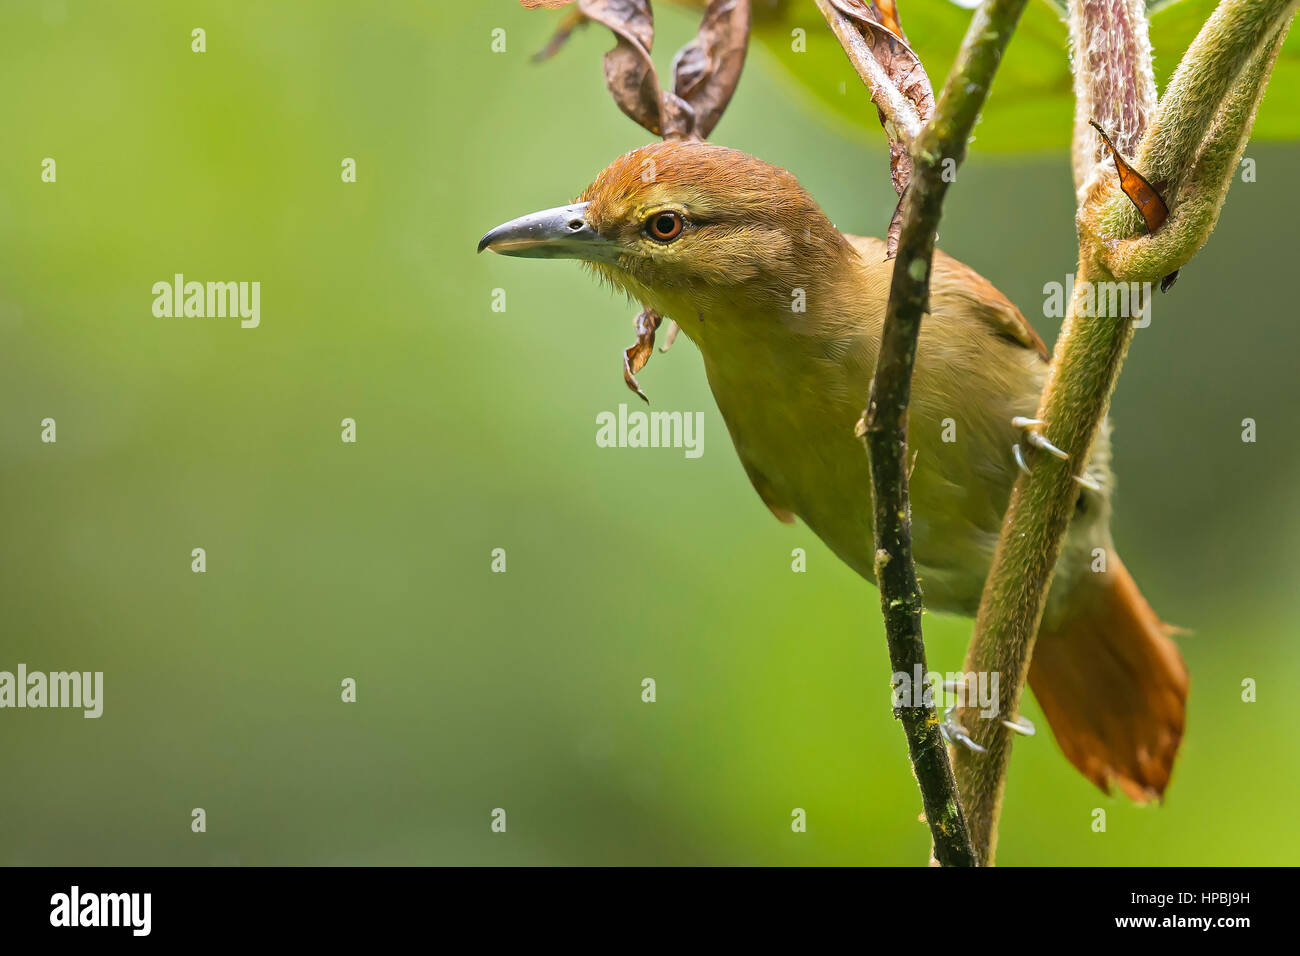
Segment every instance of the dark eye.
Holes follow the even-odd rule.
[[[665,211],[654,214],[646,223],[646,231],[649,236],[659,242],[670,242],[680,235],[684,227],[684,221],[678,213],[670,211]]]

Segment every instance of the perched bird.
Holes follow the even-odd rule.
[[[578,259],[648,308],[673,319],[700,350],[714,397],[754,490],[777,518],[788,523],[799,517],[851,568],[874,581],[871,486],[866,454],[853,430],[867,401],[894,265],[882,240],[841,234],[791,174],[739,151],[698,141],[652,144],[618,158],[573,203],[515,219],[484,235],[478,248],[512,256]],[[1018,468],[1038,454],[1059,454],[1033,416],[1049,367],[1049,351],[1023,316],[987,279],[941,252],[935,252],[929,311],[921,325],[908,425],[914,555],[928,607],[972,617],[976,612]],[[1068,760],[1105,791],[1113,779],[1134,800],[1162,796],[1184,728],[1188,673],[1174,643],[1114,551],[1110,531],[1112,480],[1108,434],[1101,434],[1080,482],[1077,506],[1058,565],[1031,663],[1029,682]]]

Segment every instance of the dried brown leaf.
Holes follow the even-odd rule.
[[[568,12],[562,19],[545,47],[534,54],[532,58],[533,62],[543,62],[553,57],[567,43],[575,29],[585,25],[589,22],[586,16],[579,10],[575,9]],[[528,0],[521,0],[526,6]],[[564,0],[565,4],[574,0]]]
[[[589,19],[601,23],[615,34],[617,45],[604,56],[604,74],[607,86],[621,110],[640,125],[656,135],[662,135],[661,94],[658,78],[650,55],[653,41],[653,16],[648,0],[579,0],[579,10]]]
[[[1167,205],[1155,188],[1123,158],[1106,132],[1095,121],[1089,120],[1090,124],[1099,134],[1112,154],[1119,176],[1121,189],[1142,214],[1149,232],[1154,232],[1164,223],[1168,215]]]
[[[684,135],[702,139],[707,138],[719,121],[737,86],[746,57],[750,27],[750,0],[711,0],[695,38],[679,50],[673,62],[673,94],[687,104],[692,113],[692,126]]]
[[[831,0],[831,4],[850,21],[866,45],[868,54],[878,68],[865,70],[876,79],[876,85],[889,87],[870,89],[881,124],[889,138],[891,181],[898,195],[902,196],[911,179],[912,165],[910,157],[911,136],[933,116],[935,104],[932,86],[920,59],[908,44],[902,28],[895,0]],[[901,222],[897,208],[887,235],[887,255],[892,258],[895,253]],[[847,53],[856,64],[856,53],[845,43]]]
[[[662,321],[662,317],[651,309],[645,309],[636,316],[635,323],[637,337],[636,342],[624,351],[623,375],[627,387],[648,403],[648,398],[636,381],[635,374],[644,368],[653,353],[656,332]]]

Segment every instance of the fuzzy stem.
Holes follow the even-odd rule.
[[[1076,99],[1073,162],[1076,190],[1088,182],[1096,165],[1102,160],[1102,141],[1089,122],[1096,121],[1107,131],[1123,155],[1132,157],[1154,111],[1157,100],[1144,0],[1084,0],[1070,5],[1068,17]]]
[[[1153,235],[1134,239],[1146,230],[1105,167],[1098,165],[1085,189],[1078,220],[1079,256],[1076,284],[1036,418],[1050,422],[1051,440],[1069,456],[1067,462],[1040,455],[1030,475],[1020,477],[1014,488],[983,595],[965,670],[1000,674],[998,714],[1016,714],[1051,581],[1078,490],[1072,476],[1081,473],[1102,422],[1133,333],[1132,318],[1146,307],[1142,300],[1121,315],[1107,315],[1108,297],[1087,294],[1103,282],[1153,281],[1179,267],[1207,238],[1214,221],[1192,211],[1221,205],[1282,36],[1298,0],[1223,0],[1185,55],[1143,141],[1136,166],[1150,180],[1181,184],[1173,217]],[[955,766],[980,863],[991,866],[996,849],[997,827],[1013,736],[998,720],[984,720],[976,709],[963,709],[957,717],[987,754],[958,749]],[[1179,208],[1186,204],[1185,217],[1201,216],[1193,243],[1177,240]],[[1130,243],[1153,253],[1140,261],[1114,252]],[[1121,209],[1124,232],[1117,232],[1115,208]],[[1076,143],[1076,155],[1088,145]]]
[[[1223,100],[1192,167],[1183,179],[1181,187],[1171,198],[1171,216],[1157,233],[1130,238],[1111,244],[1105,256],[1109,269],[1134,281],[1153,282],[1186,264],[1208,239],[1213,230],[1247,142],[1273,66],[1289,28],[1289,19],[1284,19],[1237,76],[1235,85]],[[1107,208],[1100,217],[1106,232],[1114,218]]]
[[[878,359],[860,429],[868,452],[873,486],[875,562],[891,662],[895,674],[927,673],[922,627],[922,597],[912,556],[907,481],[906,418],[920,322],[929,305],[929,283],[936,233],[948,184],[944,172],[945,158],[959,164],[1005,49],[1027,0],[987,0],[975,13],[931,120],[921,130],[912,148],[913,175],[903,200],[902,226]],[[942,865],[977,865],[935,707],[903,705],[895,710],[904,727],[933,842],[935,859]]]

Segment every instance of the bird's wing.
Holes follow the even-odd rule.
[[[931,287],[942,286],[945,295],[960,299],[967,309],[957,310],[957,314],[967,311],[991,326],[995,332],[1035,352],[1044,360],[1049,360],[1050,354],[1044,342],[1016,306],[991,283],[969,267],[936,249],[934,259],[934,281]]]
[[[1045,361],[1051,356],[1043,341],[1015,305],[989,281],[969,267],[939,250],[935,250],[931,286],[932,312],[942,308],[946,297],[951,315],[968,315],[985,323],[993,332],[1014,343],[1035,352]],[[886,245],[884,241],[871,237],[846,236],[867,264],[866,278],[873,293],[887,299],[893,263],[886,259]]]

